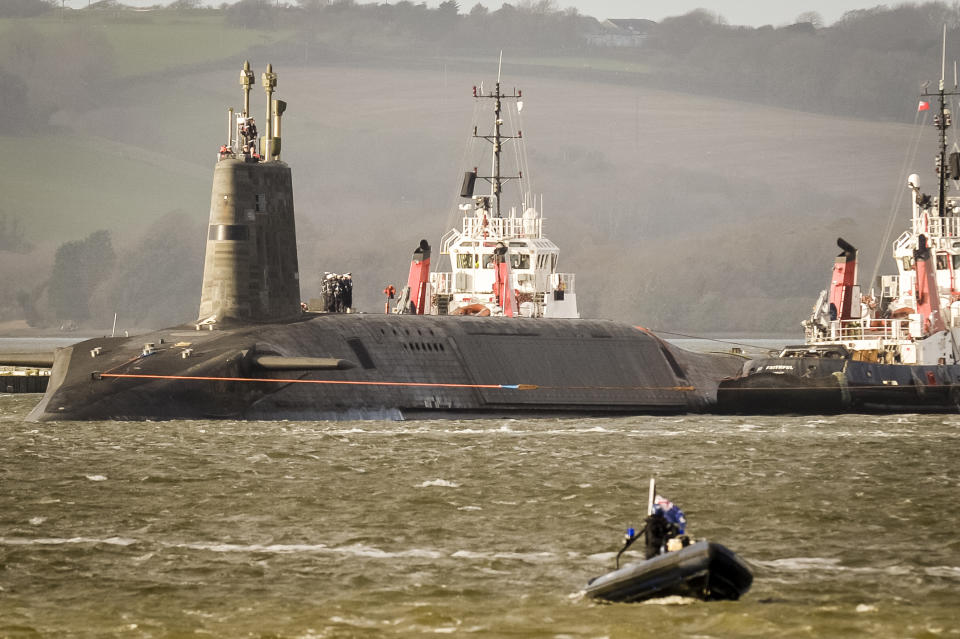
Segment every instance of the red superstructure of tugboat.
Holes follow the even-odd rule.
[[[878,293],[862,296],[857,281],[857,249],[842,239],[837,240],[842,253],[836,259],[829,288],[821,293],[809,320],[804,321],[805,344],[785,348],[777,357],[748,360],[737,377],[720,382],[718,404],[721,410],[745,413],[760,412],[800,413],[873,411],[882,412],[939,412],[960,410],[960,197],[947,195],[951,184],[960,180],[960,152],[947,153],[947,131],[953,122],[947,99],[960,95],[956,88],[946,92],[942,76],[937,93],[923,93],[919,109],[928,109],[933,98],[938,105],[932,122],[939,130],[939,150],[936,160],[937,194],[923,194],[917,174],[909,176],[907,183],[912,199],[911,225],[893,242],[893,254],[899,274],[880,277]]]
[[[524,317],[579,318],[574,274],[558,272],[559,247],[543,235],[543,218],[528,187],[522,169],[518,167],[515,175],[503,175],[500,160],[506,144],[522,145],[522,130],[511,133],[504,131],[504,109],[512,106],[511,119],[518,119],[523,104],[521,91],[503,93],[499,76],[494,89],[485,93],[482,88],[473,87],[474,99],[491,101],[493,105],[493,126],[488,134],[480,134],[475,126],[472,136],[492,144],[492,162],[490,175],[481,175],[476,168],[465,174],[460,196],[471,201],[458,207],[463,215],[461,228],[450,229],[440,240],[440,255],[449,255],[451,271],[430,273],[431,246],[424,239],[414,253],[407,285],[403,290],[394,310],[399,313]],[[516,181],[519,194],[516,203],[508,209],[503,203],[504,185]],[[490,193],[476,195],[473,188],[478,180],[490,183]],[[523,152],[517,152],[515,157],[524,158]]]

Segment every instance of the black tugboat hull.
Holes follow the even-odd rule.
[[[47,393],[27,418],[36,421],[77,420],[248,419],[385,419],[634,414],[670,414],[707,411],[715,405],[717,383],[740,367],[737,358],[693,353],[672,347],[650,333],[611,321],[344,314],[308,315],[286,323],[219,326],[214,331],[183,326],[133,338],[105,338],[89,340],[57,352]]]
[[[720,381],[717,407],[720,412],[747,414],[816,414],[849,412],[882,413],[907,412],[932,413],[957,412],[960,407],[960,365],[925,366],[814,358],[771,358],[748,362],[740,376]]]
[[[637,602],[657,597],[676,596],[690,597],[706,600],[737,600],[750,589],[753,577],[747,565],[731,551],[722,545],[706,541],[701,541],[680,550],[659,555],[646,561],[629,564],[620,569],[592,580],[585,589],[585,596],[611,602]]]

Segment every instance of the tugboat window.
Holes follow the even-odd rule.
[[[912,257],[906,255],[902,260],[904,270],[914,270],[914,261]]]
[[[952,266],[954,270],[960,269],[960,255],[953,255],[951,256],[952,260]]]
[[[514,269],[530,269],[530,256],[527,254],[511,254],[511,267]]]
[[[474,259],[472,254],[468,253],[457,254],[457,268],[471,268],[473,264]]]
[[[949,264],[948,255],[943,253],[937,253],[937,261],[936,268],[939,270],[945,270],[949,268]]]

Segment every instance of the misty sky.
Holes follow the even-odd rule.
[[[722,15],[729,24],[756,26],[767,24],[780,25],[791,23],[797,15],[809,11],[818,11],[827,25],[836,21],[848,10],[874,7],[881,3],[876,1],[840,0],[730,0],[709,3],[699,0],[675,0],[671,2],[655,2],[651,0],[557,0],[557,7],[564,8],[570,6],[576,7],[581,13],[602,19],[614,17],[627,18],[646,18],[658,21],[667,16],[681,15],[697,8],[702,7]],[[170,0],[120,0],[128,6],[149,6],[158,4],[168,4]],[[84,8],[90,0],[66,0],[67,7]],[[462,11],[468,11],[478,0],[458,0]],[[498,8],[504,0],[479,0],[490,9]],[[202,0],[202,4],[219,5],[223,0]],[[436,6],[440,0],[427,0],[428,6]],[[900,2],[890,2],[887,6],[894,6]]]

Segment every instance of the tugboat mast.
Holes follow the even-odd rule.
[[[494,201],[494,217],[501,218],[501,197],[503,182],[515,179],[522,179],[522,171],[518,171],[518,176],[501,176],[501,164],[500,157],[503,141],[522,138],[522,132],[518,130],[517,135],[504,135],[501,131],[503,121],[501,117],[502,107],[501,100],[506,99],[521,100],[522,92],[515,89],[512,94],[501,93],[499,66],[498,69],[498,77],[494,91],[485,95],[473,86],[473,98],[490,99],[494,100],[494,135],[479,135],[475,125],[473,137],[485,139],[493,145],[492,176],[478,176],[492,184],[491,196]]]
[[[938,97],[938,112],[933,121],[939,132],[939,153],[937,161],[938,189],[938,213],[941,218],[946,215],[946,196],[948,176],[960,179],[960,175],[953,176],[954,170],[953,161],[948,165],[946,130],[952,123],[952,115],[946,104],[946,98],[960,95],[957,89],[957,80],[955,71],[955,86],[953,91],[945,91],[946,39],[946,24],[943,28],[943,38],[941,76],[937,93],[929,93],[925,88],[922,97]]]

